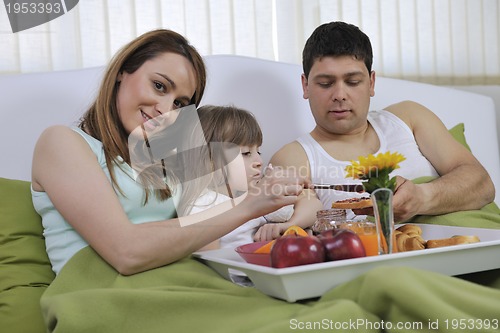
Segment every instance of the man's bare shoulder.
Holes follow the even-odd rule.
[[[433,112],[423,105],[413,101],[407,100],[393,104],[386,107],[385,110],[395,115],[406,123],[412,128],[415,124],[419,122],[423,122],[434,121],[438,119],[438,118]]]
[[[294,152],[302,150],[303,152],[303,149],[299,142],[297,141],[293,141],[285,145],[280,149],[277,151],[275,155],[278,154],[283,153]]]
[[[416,112],[422,111],[424,112],[429,111],[426,107],[419,103],[413,101],[407,100],[392,104],[386,107],[385,110],[386,110],[398,116],[402,116]]]
[[[302,146],[296,140],[285,145],[274,154],[271,159],[271,163],[274,165],[283,166],[288,166],[307,165],[307,156]]]

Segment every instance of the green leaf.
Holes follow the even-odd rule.
[[[394,193],[396,186],[396,177],[392,177],[389,181],[387,188],[391,189]]]

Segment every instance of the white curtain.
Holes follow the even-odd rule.
[[[61,17],[40,26],[12,34],[5,6],[0,9],[0,74],[72,69],[104,65],[122,45],[144,32],[159,27],[172,29],[186,36],[202,55],[221,54],[235,54],[294,63],[301,63],[301,50],[307,38],[319,24],[335,20],[342,20],[359,26],[371,39],[374,50],[374,68],[379,75],[440,84],[500,84],[500,0],[80,0],[76,7]]]

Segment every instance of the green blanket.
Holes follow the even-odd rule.
[[[447,276],[406,267],[379,267],[331,290],[319,299],[290,303],[269,297],[252,288],[238,286],[224,279],[205,265],[191,258],[163,267],[127,277],[120,275],[106,263],[90,248],[85,248],[75,255],[62,270],[44,294],[41,301],[44,317],[51,332],[90,332],[94,333],[159,332],[281,332],[306,331],[371,332],[468,332],[479,331],[500,332],[500,270],[465,276],[461,278]],[[438,223],[467,226],[500,227],[500,216],[495,208],[488,207],[480,212],[460,212],[436,217],[416,218],[417,222]]]

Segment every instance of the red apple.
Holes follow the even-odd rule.
[[[365,249],[359,236],[353,231],[346,229],[334,229],[330,230],[327,230],[318,235],[319,240],[321,241],[325,249],[326,260],[331,261],[355,258],[361,257],[365,257],[366,255]]]
[[[301,237],[293,236],[282,236],[276,240],[271,250],[271,261],[272,267],[281,268],[323,262],[325,259],[325,251],[323,245],[319,239],[314,236]]]

